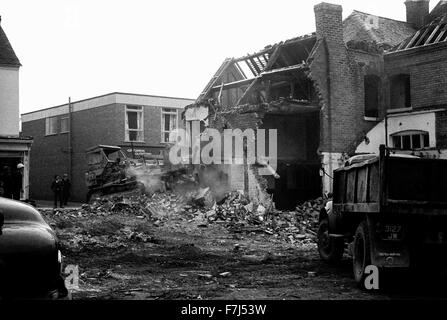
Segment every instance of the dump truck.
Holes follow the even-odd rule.
[[[319,227],[317,234],[319,255],[323,260],[333,262],[341,259],[347,246],[352,255],[354,279],[362,287],[368,274],[364,271],[368,265],[376,266],[380,274],[391,271],[417,270],[429,267],[431,272],[446,265],[447,255],[447,160],[417,157],[409,155],[400,155],[394,150],[381,145],[379,155],[362,155],[350,159],[344,167],[334,170],[333,179],[333,198],[320,210]]]
[[[86,150],[87,170],[85,174],[85,178],[88,189],[87,198],[87,202],[89,202],[91,198],[114,193],[137,189],[144,190],[144,184],[138,181],[137,176],[131,173],[131,163],[130,162],[122,151],[120,147],[116,146],[102,145],[97,145]]]

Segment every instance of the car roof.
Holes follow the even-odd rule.
[[[43,224],[47,225],[47,224],[40,214],[39,211],[30,205],[22,202],[2,197],[0,197],[0,212],[4,215],[4,219],[5,223],[12,222],[29,222]]]

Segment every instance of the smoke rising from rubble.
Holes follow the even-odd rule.
[[[126,169],[126,175],[135,177],[137,181],[143,184],[145,188],[145,192],[149,194],[151,194],[159,191],[160,192],[164,192],[166,189],[163,181],[161,180],[160,175],[157,175],[148,173],[144,170],[137,168],[129,167],[131,168]]]

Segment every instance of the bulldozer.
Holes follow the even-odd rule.
[[[163,192],[167,190],[171,190],[186,176],[187,181],[196,179],[192,177],[191,168],[183,165],[173,165],[168,161],[169,148],[163,149],[159,155],[148,153],[139,154],[137,159],[127,157],[119,146],[101,145],[97,145],[86,150],[87,170],[85,177],[86,184],[88,188],[87,198],[87,202],[97,198],[107,196],[118,193],[130,192],[136,190],[140,193],[151,194],[155,192]]]
[[[138,172],[132,168],[132,163],[118,146],[102,145],[98,145],[86,150],[87,170],[85,174],[85,180],[88,188],[87,199],[88,203],[92,198],[96,198],[105,195],[137,189],[144,192],[145,188],[144,184],[138,180]]]

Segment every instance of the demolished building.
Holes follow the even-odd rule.
[[[289,208],[304,200],[313,198],[332,191],[332,171],[344,164],[346,158],[360,152],[378,152],[378,145],[384,140],[386,115],[418,112],[418,108],[431,109],[435,104],[440,117],[433,118],[439,129],[445,131],[442,116],[446,105],[443,100],[446,77],[437,73],[436,80],[428,81],[437,68],[446,69],[445,53],[439,48],[446,46],[445,1],[441,1],[430,15],[429,0],[405,1],[407,12],[407,22],[399,21],[356,11],[343,20],[341,6],[322,2],[314,7],[317,32],[265,47],[259,52],[238,58],[226,59],[193,105],[186,108],[185,121],[201,121],[204,126],[221,129],[230,128],[277,129],[277,172],[281,178],[276,179],[272,176],[259,176],[257,166],[235,165],[221,169],[227,173],[227,183],[230,189],[244,190],[256,201],[271,195],[278,208]],[[431,145],[423,145],[425,137],[421,132],[419,145],[416,141],[409,149],[419,149],[434,148],[435,135],[430,137]],[[398,145],[397,129],[388,131],[390,146],[403,149],[403,145]],[[429,56],[439,64],[428,65],[430,72],[419,69]],[[430,87],[432,95],[428,98],[422,86],[427,89],[433,81],[439,81],[437,85]],[[420,51],[411,52],[410,48],[420,46]],[[199,108],[201,117],[193,116]],[[408,55],[415,56],[410,64]],[[409,133],[416,134],[411,127]]]

